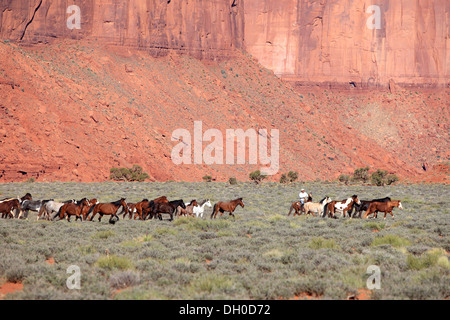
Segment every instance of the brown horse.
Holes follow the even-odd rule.
[[[85,207],[90,205],[90,203],[88,199],[84,198],[76,203],[69,203],[65,204],[60,208],[59,215],[60,220],[64,218],[67,214],[67,221],[70,222],[70,216],[75,215],[76,217],[76,222],[79,218],[82,222],[83,221],[82,214],[83,210]]]
[[[19,200],[20,207],[15,209],[15,216],[14,214],[13,218],[20,218],[22,214],[22,209],[21,204],[26,200],[32,201],[32,196],[30,193],[26,193],[23,197],[19,198],[7,198],[0,200],[0,204],[1,203],[17,199],[18,200]]]
[[[293,216],[298,215],[300,215],[306,212],[305,211],[304,206],[303,209],[300,201],[297,201],[292,203],[289,211],[288,216],[291,214],[292,210],[296,210],[295,211]],[[308,198],[306,202],[312,202],[312,198],[311,194],[308,194]]]
[[[170,216],[170,221],[174,220],[173,219],[173,215],[176,214],[176,211],[179,206],[184,209],[186,209],[186,205],[182,199],[178,199],[180,200],[173,200],[168,203],[153,203],[150,208],[149,212],[150,220],[154,217],[158,216],[159,219],[162,220],[162,213],[169,214]]]
[[[127,207],[126,199],[122,198],[119,200],[114,202],[108,203],[99,203],[95,205],[93,211],[92,210],[92,215],[89,219],[89,221],[92,221],[96,214],[99,213],[99,216],[98,221],[100,222],[103,215],[111,215],[110,221],[115,217],[118,221],[119,217],[118,218],[117,213],[118,209],[122,206],[124,211],[128,212]]]
[[[229,215],[231,215],[235,218],[234,212],[237,206],[238,205],[239,205],[244,208],[243,198],[237,198],[237,199],[225,202],[221,201],[217,202],[213,207],[213,211],[210,218],[212,219],[214,217],[215,219],[219,211],[221,212],[221,216],[222,216],[224,212],[229,212]]]
[[[136,212],[134,218],[135,221],[137,217],[138,215],[140,219],[141,220],[145,220],[148,214],[151,209],[151,206],[155,203],[167,203],[169,202],[166,196],[162,196],[150,201],[148,199],[144,199],[136,204]]]
[[[133,214],[137,213],[136,208],[136,204],[138,203],[127,203],[127,211],[129,212],[124,211],[123,216],[123,218],[125,218],[127,213],[129,213],[129,219],[131,219],[133,215]]]
[[[345,200],[339,201],[332,201],[329,203],[325,205],[323,217],[328,216],[333,218],[337,218],[335,215],[336,211],[341,213],[342,216],[345,217],[346,213],[352,209],[354,204],[360,204],[360,201],[357,197],[357,195],[353,195],[353,196]]]
[[[186,207],[185,209],[180,206],[177,207],[176,216],[178,216],[178,217],[182,215],[187,216],[194,216],[194,207],[198,205],[197,201],[196,200],[192,200]]]
[[[88,215],[91,210],[92,209],[93,209],[95,205],[99,203],[97,199],[94,198],[89,200],[89,205],[83,207],[81,214],[83,218],[83,220],[86,220]]]
[[[20,210],[20,203],[19,199],[15,198],[17,199],[7,200],[0,203],[0,213],[2,214],[2,218],[6,218],[8,215],[10,218],[14,218],[14,216],[12,213],[13,210]]]
[[[394,216],[392,212],[394,207],[397,207],[402,210],[404,208],[403,207],[400,200],[391,200],[393,201],[381,202],[371,202],[368,209],[363,216],[363,219],[367,219],[368,215],[372,214],[376,214],[378,212],[384,212],[384,219],[386,219],[386,217],[387,213],[391,214],[392,218],[394,218]]]

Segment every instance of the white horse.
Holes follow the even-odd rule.
[[[195,206],[193,211],[196,216],[196,217],[200,217],[203,218],[204,211],[205,207],[206,206],[210,208],[212,207],[212,205],[209,199],[206,199],[199,203],[199,205]]]
[[[56,216],[62,206],[67,203],[77,203],[77,201],[75,200],[70,200],[63,202],[49,201],[42,205],[37,216],[37,220],[39,220],[42,214],[44,214],[44,217],[48,220],[53,220]],[[56,213],[55,214],[52,218],[51,215],[52,213]]]

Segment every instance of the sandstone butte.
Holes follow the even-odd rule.
[[[264,0],[169,0],[165,1],[85,0],[74,1],[75,9],[65,0],[8,0],[0,2],[0,182],[23,181],[33,177],[39,181],[106,181],[111,167],[141,165],[150,176],[150,180],[175,180],[198,181],[207,173],[220,182],[234,176],[239,180],[248,180],[248,173],[262,166],[253,164],[233,165],[214,164],[174,165],[170,153],[177,142],[172,140],[172,134],[178,127],[193,131],[194,121],[202,121],[204,131],[212,127],[223,132],[230,128],[280,130],[280,170],[270,180],[278,180],[280,175],[290,170],[298,171],[301,180],[334,179],[341,174],[351,174],[358,166],[385,170],[409,181],[448,182],[450,44],[448,35],[450,10],[447,0],[352,1]],[[427,172],[422,169],[422,163],[427,163]],[[79,29],[76,21],[79,7]]]

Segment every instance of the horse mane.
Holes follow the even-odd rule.
[[[121,204],[122,199],[112,202],[109,202],[112,204],[116,206],[122,205]]]
[[[327,197],[328,196],[324,197],[321,201],[320,199],[319,203],[322,203]]]
[[[203,200],[199,202],[198,201],[198,206],[202,206],[203,204],[207,202],[207,199],[205,199]]]

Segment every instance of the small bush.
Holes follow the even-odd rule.
[[[342,174],[338,177],[338,181],[346,184],[347,185],[349,183],[350,177],[349,175]]]
[[[141,167],[137,165],[133,165],[132,169],[126,168],[111,168],[110,171],[110,179],[114,180],[115,181],[137,181],[141,182],[144,181],[149,178],[149,175],[143,171],[142,167]]]
[[[287,175],[288,179],[290,183],[295,182],[298,178],[298,173],[294,171],[289,171]]]
[[[234,177],[230,177],[228,181],[230,185],[236,185],[237,183],[237,179]]]
[[[356,182],[360,182],[365,183],[369,180],[369,176],[368,171],[369,171],[369,167],[365,167],[363,168],[359,168],[355,170],[351,179],[352,181]]]
[[[132,264],[130,260],[126,258],[113,255],[109,255],[111,256],[102,257],[98,259],[96,265],[101,268],[111,270],[115,269],[124,270],[132,268]]]
[[[249,178],[255,182],[257,184],[258,184],[268,176],[261,174],[260,170],[255,170],[257,171],[254,171],[249,174]]]
[[[394,174],[390,174],[386,176],[386,184],[389,185],[393,184],[398,181],[399,181],[399,178]]]
[[[286,174],[284,173],[283,173],[280,178],[279,182],[285,184],[283,183],[288,183],[288,179]]]
[[[334,239],[325,239],[321,237],[317,237],[311,239],[308,245],[309,248],[316,249],[321,249],[325,248],[332,249],[339,249],[339,245],[337,245]]]
[[[210,175],[206,175],[201,178],[206,182],[211,182],[212,181],[212,177]]]
[[[373,172],[371,176],[371,180],[372,184],[379,186],[384,186],[386,182],[387,171],[385,170],[378,169],[377,171]]]
[[[410,245],[410,241],[409,240],[396,235],[389,234],[382,237],[378,237],[373,240],[371,245],[373,246],[386,245],[390,245],[394,247],[401,247]]]
[[[298,178],[298,173],[294,171],[290,171],[286,174],[282,174],[282,176],[280,178],[280,183],[290,183],[295,182]]]
[[[114,274],[110,276],[109,281],[112,288],[117,289],[121,289],[139,284],[140,283],[140,279],[139,274],[136,273],[132,271],[126,270],[128,271],[122,271]]]

